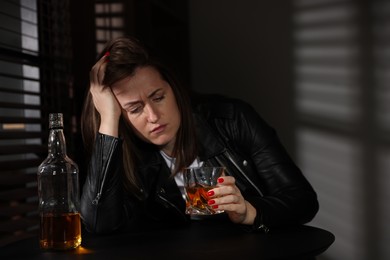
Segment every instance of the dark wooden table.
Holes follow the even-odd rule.
[[[160,229],[105,235],[93,235],[84,231],[82,245],[78,249],[67,251],[45,251],[40,249],[37,237],[25,239],[0,248],[0,259],[107,259],[111,260],[118,259],[232,259],[238,260],[255,259],[312,259],[326,250],[334,242],[335,238],[333,234],[325,230],[309,226],[303,226],[273,230],[266,234],[260,233],[247,232],[237,225],[225,223],[202,221],[194,221],[190,226],[180,228]]]

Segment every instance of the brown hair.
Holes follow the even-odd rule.
[[[106,52],[110,53],[108,62],[106,68],[103,84],[108,87],[116,82],[134,74],[135,70],[140,67],[150,66],[157,70],[161,76],[171,87],[175,96],[181,119],[181,123],[176,138],[176,142],[173,151],[173,155],[176,159],[175,168],[173,174],[177,174],[181,169],[190,165],[196,157],[197,153],[195,133],[191,107],[189,97],[185,88],[179,83],[174,75],[166,65],[165,65],[144,46],[136,39],[129,37],[121,37],[108,42],[98,57],[99,60]],[[142,146],[149,146],[136,136],[131,128],[121,116],[119,130],[119,134],[123,141],[123,163],[125,188],[137,194],[140,189],[136,172],[137,163],[139,163],[139,152],[145,150]],[[85,101],[81,119],[81,123],[83,139],[88,154],[91,155],[100,124],[100,116],[94,106],[91,93],[88,91]]]

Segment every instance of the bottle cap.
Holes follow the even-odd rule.
[[[61,113],[50,113],[49,116],[49,129],[63,128],[63,114]]]

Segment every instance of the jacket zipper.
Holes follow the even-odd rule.
[[[239,165],[235,162],[233,158],[227,150],[224,153],[228,159],[238,170],[244,177],[252,186],[259,194],[261,196],[263,196],[263,194],[259,188],[257,187],[256,186],[245,173]]]
[[[96,196],[92,201],[92,204],[97,206],[101,197],[103,190],[104,185],[106,180],[107,172],[108,171],[107,167],[105,167],[103,173],[103,177],[97,186],[98,186],[98,192]],[[115,140],[110,147],[109,151],[109,155],[111,155],[112,151],[113,151],[115,146],[116,146],[117,141]],[[112,157],[113,156],[108,156],[109,160],[107,161],[106,166],[109,165],[112,158]],[[101,158],[103,157],[102,155]],[[103,149],[102,150],[103,152]]]
[[[227,156],[228,160],[232,162],[233,164],[240,172],[244,177],[261,196],[263,197],[263,194],[260,189],[256,187],[256,186],[244,172],[241,168],[234,160],[232,155],[231,155],[227,150],[223,153]],[[264,233],[268,233],[269,232],[269,228],[268,227],[264,225],[262,220],[260,220],[260,225],[254,228],[258,230],[262,230]],[[261,217],[262,219],[262,216]]]

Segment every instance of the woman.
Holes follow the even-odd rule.
[[[104,233],[126,228],[163,226],[189,223],[190,219],[185,213],[185,202],[182,196],[181,171],[184,167],[199,165],[225,166],[227,174],[219,179],[219,186],[209,192],[209,205],[225,211],[230,221],[254,230],[268,231],[272,227],[302,224],[311,220],[318,210],[316,193],[290,158],[279,141],[275,133],[249,105],[238,100],[215,96],[193,96],[191,103],[184,89],[178,83],[172,73],[135,39],[125,37],[116,39],[108,43],[90,72],[90,90],[86,98],[82,119],[83,134],[85,145],[90,154],[89,168],[81,199],[81,212],[84,224],[90,232]]]

